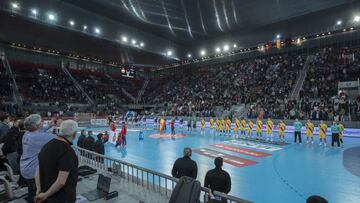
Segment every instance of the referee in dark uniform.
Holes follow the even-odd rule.
[[[219,197],[212,195],[213,191],[216,191],[224,193],[229,193],[231,189],[231,181],[230,176],[227,172],[222,169],[223,164],[223,160],[221,157],[217,157],[214,161],[215,167],[214,169],[208,171],[205,177],[204,186],[211,189],[210,199],[213,200],[209,202],[222,202],[226,203],[227,201],[226,199],[222,199]]]

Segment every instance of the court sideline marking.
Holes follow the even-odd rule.
[[[287,181],[284,177],[282,177],[276,166],[276,162],[279,156],[279,154],[276,154],[274,155],[273,168],[275,172],[282,182],[294,192],[300,197],[305,200],[306,200],[306,197],[295,188],[289,183]]]

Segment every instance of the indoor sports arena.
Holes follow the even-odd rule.
[[[1,0],[0,8],[0,203],[116,203],[345,203],[358,203],[360,199],[360,1],[350,0],[255,0],[19,0]]]

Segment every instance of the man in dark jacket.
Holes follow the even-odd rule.
[[[9,116],[8,114],[4,112],[0,112],[0,144],[4,142],[4,138],[6,135],[9,129],[9,124],[8,126],[10,119],[9,121]]]
[[[191,148],[185,147],[183,152],[184,156],[182,158],[178,158],[175,162],[172,169],[172,176],[177,178],[181,178],[183,176],[187,176],[192,178],[195,179],[197,178],[197,165],[195,161],[191,160],[192,151]]]
[[[82,130],[81,131],[81,132],[77,142],[77,146],[80,148],[84,149],[85,148],[86,132],[84,129]],[[84,154],[84,152],[82,151],[80,151],[80,155],[83,156]]]
[[[231,188],[231,181],[230,176],[227,172],[222,169],[223,161],[224,160],[220,157],[216,157],[214,162],[215,166],[215,168],[211,170],[208,171],[205,177],[204,186],[210,188],[211,192],[216,191],[226,193],[226,194],[230,192]],[[226,199],[222,199],[213,195],[214,194],[210,193],[210,198],[213,199],[218,200],[222,202],[227,202],[227,200]]]
[[[81,130],[81,131],[80,135],[78,139],[77,146],[81,148],[84,148],[84,144],[86,137],[86,131],[85,130]]]
[[[94,151],[94,147],[95,139],[93,137],[93,133],[92,131],[88,131],[88,135],[84,140],[84,144],[83,148],[91,151]]]
[[[23,133],[24,135],[24,128],[23,121],[21,120],[16,120],[13,125],[8,131],[3,140],[4,140],[4,144],[2,148],[2,151],[4,155],[7,159],[9,164],[14,171],[14,172],[18,172],[20,168],[19,167],[19,161],[21,154],[19,156],[18,151],[18,147],[21,146],[22,138]]]
[[[84,142],[84,146],[83,148],[90,151],[94,151],[95,138],[94,140],[92,131],[88,131],[88,135],[85,139]],[[92,154],[87,154],[87,157],[91,159],[92,159],[93,155],[92,157]]]
[[[97,139],[94,146],[94,151],[99,154],[104,155],[105,151],[104,147],[104,143],[102,139],[103,138],[103,134],[101,133],[100,132],[97,136]],[[97,161],[98,161],[102,163],[103,162],[103,158],[99,157],[98,156]]]

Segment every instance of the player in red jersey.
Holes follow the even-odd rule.
[[[116,136],[116,127],[114,122],[112,120],[110,123],[110,127],[111,131],[115,134],[113,135]]]

